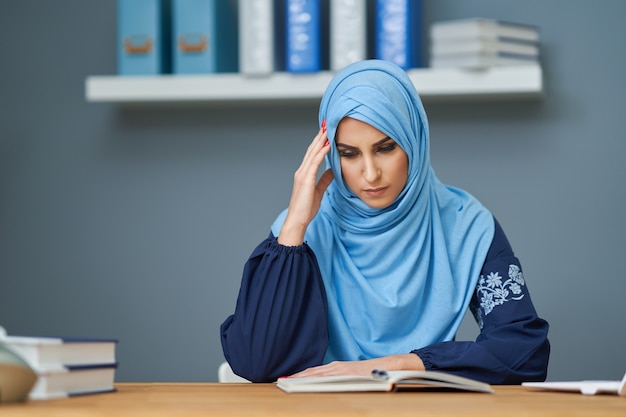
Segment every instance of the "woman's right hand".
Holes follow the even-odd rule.
[[[303,244],[306,229],[318,212],[324,192],[333,180],[333,173],[331,169],[325,170],[318,182],[317,175],[320,165],[330,150],[329,144],[324,124],[309,146],[301,164],[294,175],[294,182],[287,215],[278,237],[278,243],[288,246],[298,246]]]

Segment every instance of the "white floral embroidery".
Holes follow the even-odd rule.
[[[509,265],[508,278],[505,282],[498,272],[493,272],[485,276],[481,275],[478,282],[477,290],[477,295],[480,299],[480,307],[482,311],[476,314],[480,328],[483,328],[482,315],[488,315],[497,305],[501,305],[511,300],[519,300],[523,298],[522,288],[525,284],[523,274],[518,265]]]

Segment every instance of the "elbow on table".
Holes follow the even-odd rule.
[[[273,367],[266,358],[260,358],[255,348],[248,343],[244,343],[238,338],[231,340],[228,336],[228,320],[221,328],[221,341],[223,353],[226,360],[229,364],[234,374],[253,382],[274,382],[277,377],[272,370]]]
[[[550,344],[547,337],[542,344],[527,358],[516,367],[512,369],[512,372],[504,377],[502,381],[495,383],[509,385],[518,385],[524,382],[542,382],[546,380],[547,376],[550,350]]]
[[[271,374],[270,370],[257,367],[249,366],[250,364],[243,364],[248,366],[238,367],[239,364],[235,363],[230,365],[234,373],[246,379],[251,382],[256,383],[265,383],[272,382],[276,381],[277,377],[270,376]]]
[[[531,358],[525,363],[524,367],[525,371],[524,374],[526,377],[518,383],[527,382],[542,382],[546,380],[547,376],[550,351],[550,344],[547,337],[544,342]]]

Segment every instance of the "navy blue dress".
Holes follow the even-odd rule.
[[[221,327],[221,338],[224,355],[235,373],[254,382],[271,382],[284,375],[288,375],[322,363],[328,342],[326,294],[315,254],[306,244],[294,247],[280,245],[271,233],[252,253],[244,268],[241,286],[234,314],[228,317]],[[448,341],[425,346],[417,346],[412,352],[419,356],[428,370],[438,370],[483,381],[492,384],[519,384],[524,381],[542,381],[546,378],[550,346],[547,337],[549,324],[538,316],[532,303],[519,261],[515,256],[503,230],[496,220],[494,237],[486,258],[470,307],[480,327],[480,333],[475,341]]]

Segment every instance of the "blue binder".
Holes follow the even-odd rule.
[[[285,34],[286,38],[285,49],[285,64],[287,72],[314,72],[322,70],[322,7],[321,0],[286,0],[285,17],[286,21]]]
[[[173,22],[172,32],[173,74],[194,74],[238,71],[238,35],[237,0],[173,0],[172,8]]]
[[[422,50],[423,34],[422,11],[422,0],[376,0],[375,19],[375,58],[392,61],[404,69],[422,67]]]
[[[170,69],[170,63],[168,50],[170,25],[169,6],[169,1],[163,0],[118,0],[118,22],[117,37],[118,73],[122,75],[151,75],[168,73]]]

